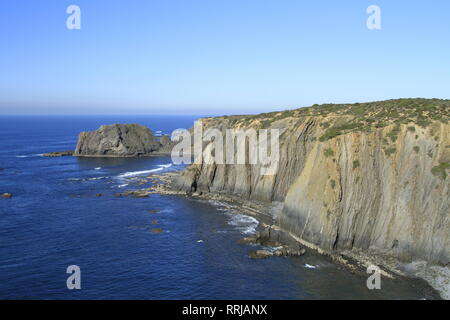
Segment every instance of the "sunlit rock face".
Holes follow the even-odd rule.
[[[422,260],[441,265],[448,265],[450,257],[450,130],[449,118],[450,104],[448,100],[391,100],[369,104],[321,106],[255,116],[203,118],[204,127],[227,128],[279,128],[285,130],[280,138],[280,157],[278,169],[274,175],[261,175],[260,165],[204,164],[191,165],[174,183],[181,190],[228,193],[247,199],[284,202],[283,209],[278,212],[275,220],[284,229],[301,238],[326,250],[333,251],[357,249],[372,250],[406,261]]]
[[[102,125],[98,130],[89,132],[81,132],[79,136],[77,146],[73,156],[98,157],[134,157],[151,155],[152,153],[156,153],[162,150],[169,150],[166,145],[171,142],[165,139],[161,141],[154,135],[148,127],[137,124],[115,124],[111,125]]]

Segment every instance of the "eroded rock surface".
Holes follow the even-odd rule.
[[[448,266],[450,257],[450,125],[449,120],[450,102],[446,100],[405,99],[362,105],[327,106],[253,116],[234,116],[202,119],[205,128],[276,128],[285,129],[280,139],[280,156],[278,169],[274,175],[261,175],[261,165],[211,164],[192,165],[174,182],[177,188],[191,193],[198,192],[225,193],[248,199],[284,202],[283,209],[276,213],[276,220],[279,226],[301,239],[328,251],[338,251],[355,249],[372,250],[394,257],[405,262],[423,260],[433,264]]]
[[[97,130],[89,132],[80,132],[77,146],[73,155],[75,156],[96,157],[130,157],[147,156],[155,154],[165,154],[170,153],[172,144],[169,138],[164,136],[160,138],[154,136],[148,127],[137,124],[115,124],[111,125],[103,125]]]

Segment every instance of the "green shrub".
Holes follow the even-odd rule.
[[[386,135],[392,140],[390,141],[395,142],[397,140],[399,132],[400,132],[400,127],[401,126],[397,125]]]
[[[328,157],[326,158],[334,156],[334,151],[330,148],[326,148],[324,153],[325,157]]]
[[[393,154],[396,152],[396,148],[394,147],[390,148],[384,150],[387,157],[391,157],[389,156]]]
[[[354,160],[353,163],[353,169],[355,169],[359,167],[360,167],[360,163],[359,160]]]
[[[450,162],[442,162],[437,166],[436,166],[431,169],[431,173],[435,176],[441,179],[441,180],[445,180],[447,177],[447,171],[450,170]]]

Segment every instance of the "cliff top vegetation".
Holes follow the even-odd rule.
[[[220,118],[229,120],[232,124],[244,127],[251,126],[255,124],[262,128],[269,128],[273,122],[284,119],[291,118],[298,118],[307,116],[324,117],[330,117],[330,122],[324,121],[320,124],[326,131],[319,139],[324,141],[344,133],[356,131],[369,131],[373,128],[382,128],[392,124],[406,124],[413,123],[425,128],[434,121],[439,121],[447,124],[450,119],[450,100],[414,98],[415,99],[399,99],[364,103],[344,104],[328,104],[316,105],[290,110],[257,114],[258,115],[226,116]],[[415,130],[414,127],[409,127],[410,131]],[[340,119],[334,119],[335,116]]]

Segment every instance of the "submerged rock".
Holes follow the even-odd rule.
[[[274,253],[268,250],[257,250],[249,252],[249,257],[255,259],[268,258],[274,256]]]
[[[12,194],[10,193],[5,193],[1,194],[2,199],[3,198],[7,198],[6,199],[12,198]]]
[[[130,190],[132,191],[128,191],[121,193],[115,193],[114,196],[117,197],[124,197],[131,196],[139,198],[149,197],[149,191],[145,190]]]
[[[254,244],[258,242],[258,238],[255,236],[251,236],[249,237],[245,237],[239,240],[239,243],[242,244]]]
[[[163,229],[161,228],[153,228],[155,229],[151,229],[150,232],[153,233],[162,233],[163,231]]]
[[[44,157],[59,157],[68,156],[72,156],[74,152],[70,150],[65,150],[67,151],[55,152],[51,152],[43,154]]]

